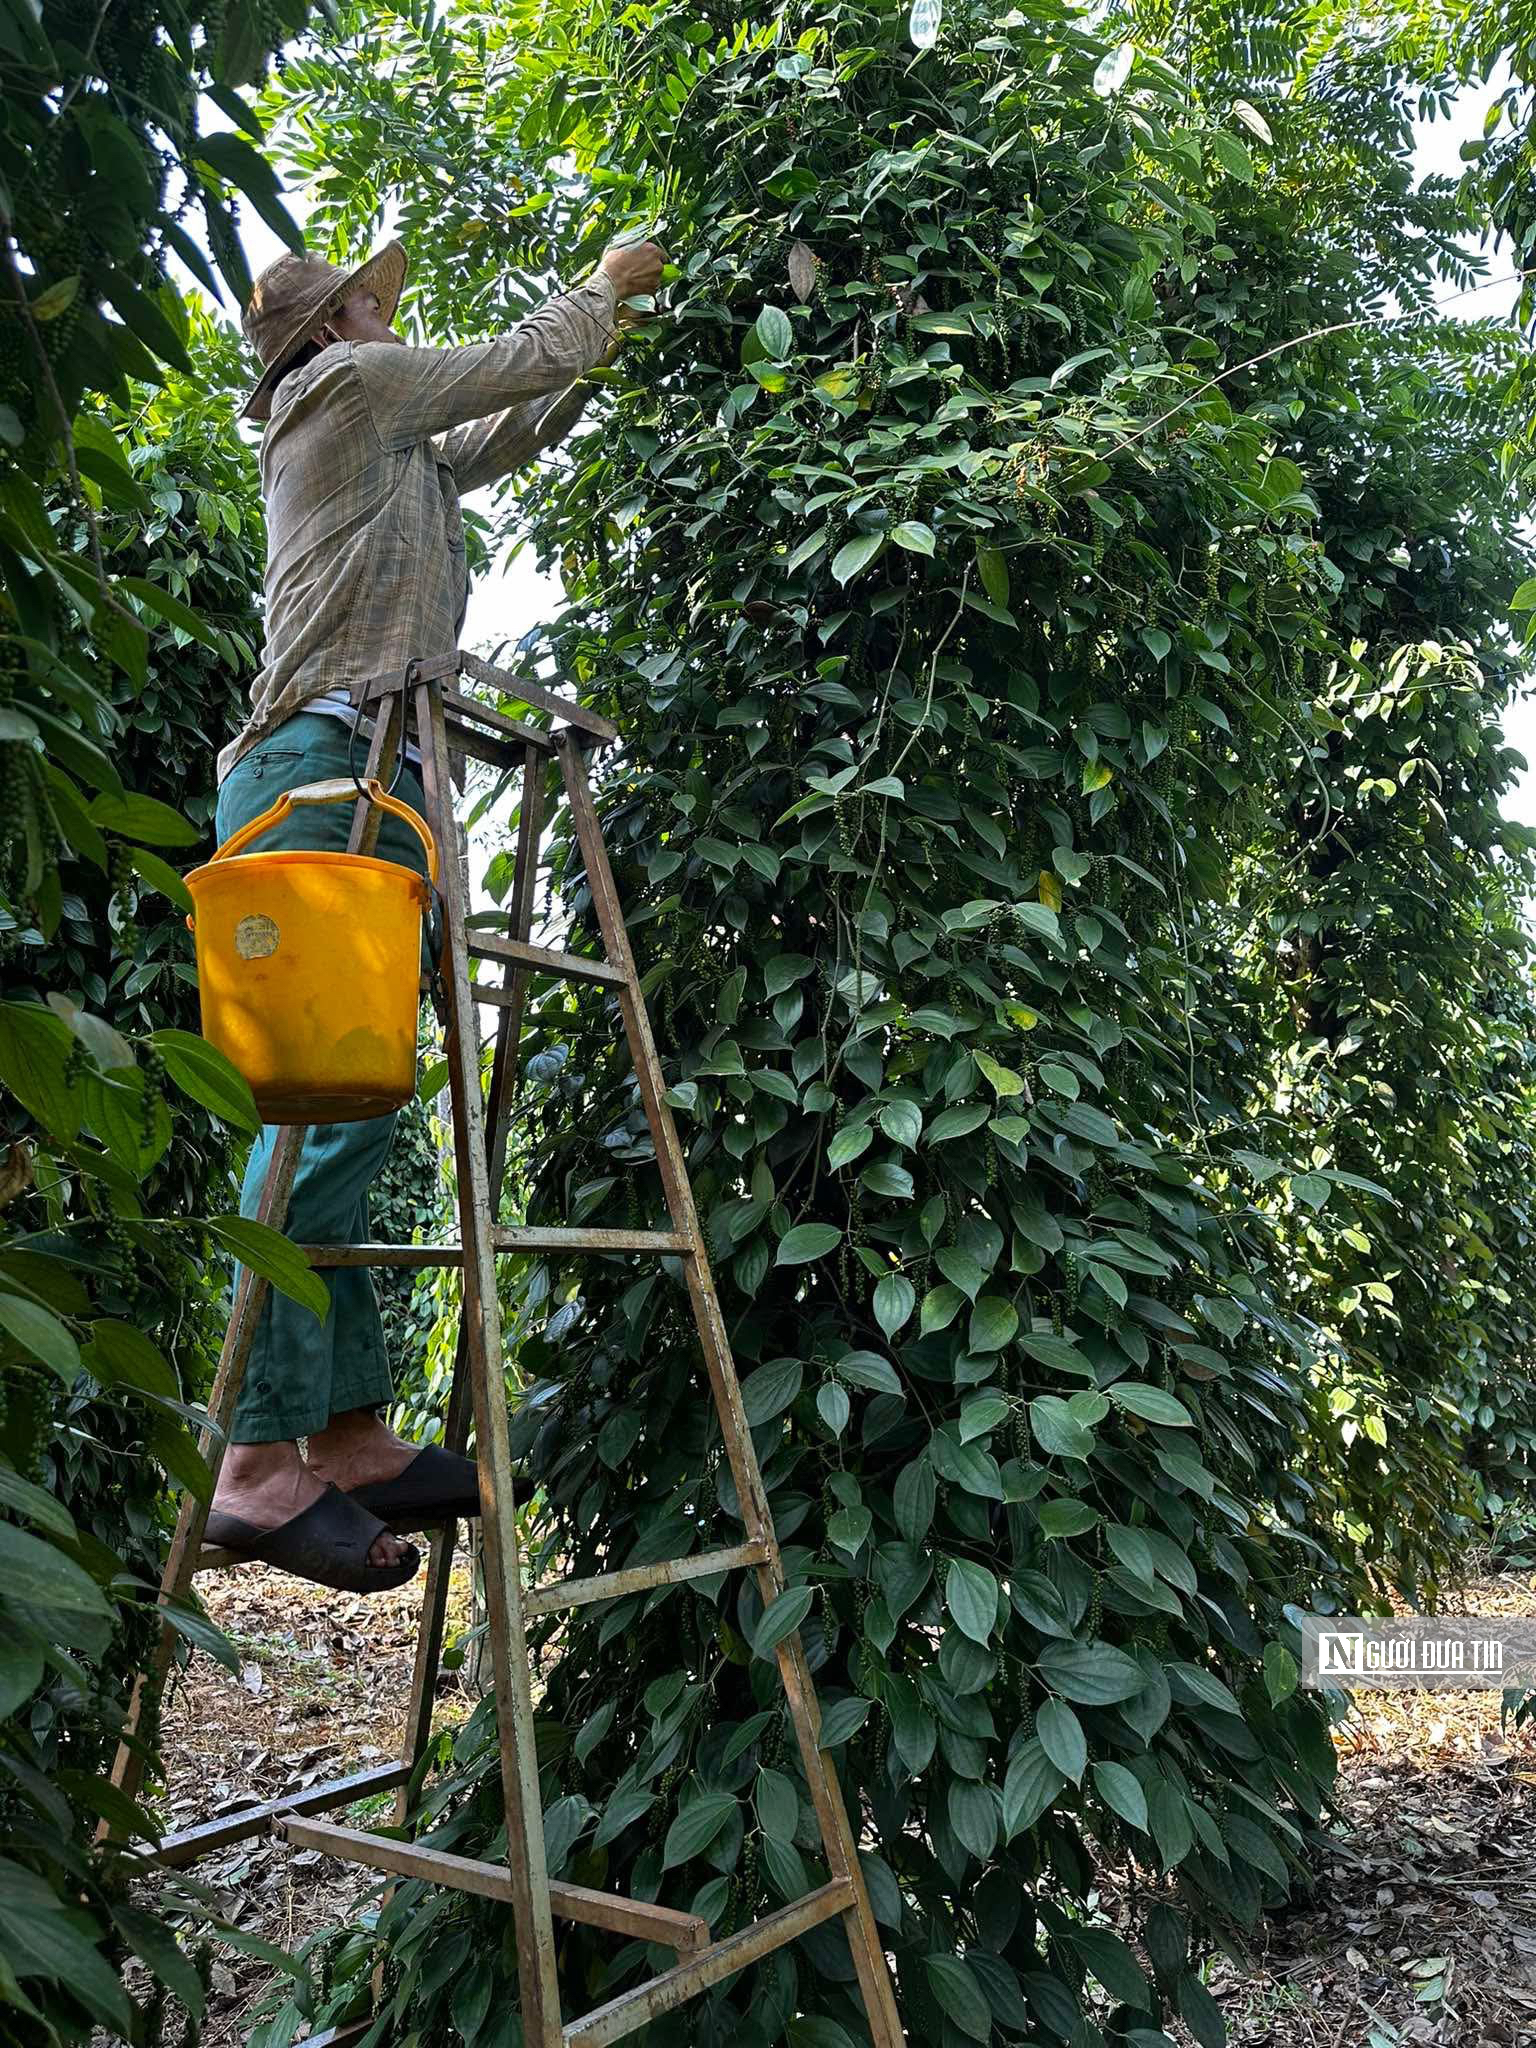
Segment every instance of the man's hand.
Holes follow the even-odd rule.
[[[611,246],[601,260],[600,268],[613,282],[617,299],[621,301],[631,296],[654,294],[660,287],[666,252],[654,241]]]

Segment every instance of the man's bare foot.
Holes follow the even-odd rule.
[[[319,1474],[301,1458],[295,1441],[230,1445],[225,1449],[213,1506],[263,1531],[277,1528],[303,1512],[323,1495],[330,1474]],[[394,1564],[404,1556],[409,1546],[387,1531],[376,1538],[368,1553],[368,1563],[383,1568]]]
[[[307,1445],[308,1472],[349,1492],[358,1487],[389,1481],[399,1476],[416,1457],[422,1447],[402,1440],[370,1408],[335,1414],[324,1430],[310,1436]]]

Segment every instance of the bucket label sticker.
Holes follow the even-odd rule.
[[[243,959],[252,960],[270,956],[277,950],[280,936],[279,927],[273,919],[263,914],[251,914],[242,918],[236,925],[234,939],[236,952]]]

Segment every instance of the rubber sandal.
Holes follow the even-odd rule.
[[[475,1462],[438,1447],[427,1447],[394,1479],[351,1488],[349,1497],[393,1526],[416,1526],[477,1517],[481,1511]]]
[[[216,1508],[208,1513],[204,1541],[332,1589],[369,1595],[392,1589],[409,1581],[420,1567],[420,1553],[408,1545],[404,1555],[394,1566],[374,1566],[367,1561],[371,1546],[386,1529],[385,1524],[332,1484],[323,1495],[304,1511],[274,1529],[263,1530]]]

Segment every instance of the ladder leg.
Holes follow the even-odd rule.
[[[874,2048],[903,2048],[906,2039],[897,2007],[890,1968],[861,1869],[848,1813],[830,1756],[819,1748],[819,1708],[800,1636],[796,1631],[776,1651],[783,1685],[831,1874],[849,1880],[854,1898],[844,1921]]]
[[[693,1240],[693,1254],[687,1261],[689,1289],[725,1447],[748,1535],[766,1545],[767,1558],[756,1572],[765,1605],[784,1588],[775,1533],[681,1147],[665,1094],[665,1083],[580,749],[574,733],[562,732],[558,749],[568,800],[607,957],[629,977],[619,1000],[673,1225]],[[798,1632],[778,1646],[777,1662],[832,1877],[850,1882],[853,1900],[844,1918],[874,2048],[901,2048],[904,2039],[887,1961],[858,1861],[852,1828],[830,1758],[819,1748],[819,1708]]]
[[[376,712],[364,774],[365,779],[378,779],[387,786],[393,776],[396,763],[405,738],[404,696],[403,692],[384,699]],[[354,808],[347,849],[350,854],[370,856],[374,853],[381,824],[381,815],[376,807],[360,798]]]
[[[562,2033],[515,1517],[516,1509],[503,1383],[503,1361],[482,1108],[479,1040],[469,983],[463,894],[456,875],[445,892],[448,1004],[447,1051],[453,1104],[463,1267],[462,1317],[476,1431],[489,1632],[493,1651],[502,1782],[508,1834],[508,1863],[518,1955],[522,2023],[528,2048],[562,2048]],[[427,683],[417,688],[417,727],[423,742],[423,777],[430,823],[439,834],[453,823],[447,740],[440,689]]]
[[[627,975],[629,985],[619,991],[621,1011],[643,1101],[656,1147],[658,1167],[673,1226],[690,1240],[695,1250],[686,1263],[694,1313],[748,1537],[767,1543],[774,1555],[769,1573],[777,1574],[777,1548],[767,1501],[754,1456],[728,1338],[708,1262],[682,1150],[665,1096],[665,1081],[646,1010],[638,988],[638,976],[579,748],[569,734],[561,733],[559,751],[566,792],[608,960]]]
[[[429,1742],[446,1616],[456,1524],[437,1532],[432,1545],[401,1761],[415,1770]],[[515,993],[515,1005],[499,1009],[486,1127],[487,1174],[491,1222],[499,1218],[507,1148],[507,1122],[516,1085],[523,1005],[529,977],[525,971],[511,970],[506,983]],[[531,746],[526,753],[519,818],[518,840],[507,936],[516,941],[531,938],[543,796],[543,755]],[[445,1444],[450,1451],[464,1451],[469,1418],[469,1375],[467,1363],[467,1320],[461,1313],[445,1428]],[[394,1823],[403,1826],[409,1810],[410,1788],[407,1782],[396,1795]]]
[[[458,1525],[451,1521],[432,1534],[400,1761],[414,1771],[429,1744]],[[393,773],[394,758],[406,740],[407,700],[403,692],[383,702],[376,723],[367,772],[382,779]],[[447,1448],[461,1453],[466,1442],[468,1399],[463,1323],[461,1319],[443,1437]],[[359,805],[349,851],[361,851],[366,807],[375,842],[380,821],[374,807]],[[410,1807],[409,1779],[396,1792],[393,1824],[403,1825]],[[418,730],[418,747],[425,758],[425,736]],[[433,833],[438,836],[438,820],[432,820]],[[445,858],[448,850],[438,838]]]
[[[212,1429],[202,1431],[199,1447],[210,1468],[211,1485],[216,1485],[228,1432],[270,1284],[250,1269],[244,1267],[207,1404]],[[169,1673],[176,1631],[164,1624],[150,1663],[137,1675],[111,1781],[132,1798],[137,1798],[147,1758],[137,1738],[146,1711],[159,1697]],[[203,1540],[208,1507],[193,1494],[185,1491],[162,1573],[160,1602],[185,1599],[189,1591]],[[278,1131],[258,1208],[258,1220],[277,1230],[283,1227],[305,1134],[304,1126],[285,1126]]]
[[[504,981],[513,998],[510,1004],[499,1009],[490,1091],[487,1136],[488,1175],[493,1198],[492,1222],[499,1219],[499,1201],[506,1172],[507,1122],[516,1091],[523,1019],[530,976],[528,971],[511,966]],[[532,938],[543,811],[545,757],[542,750],[531,746],[526,749],[518,824],[518,836],[507,938],[527,944]]]

